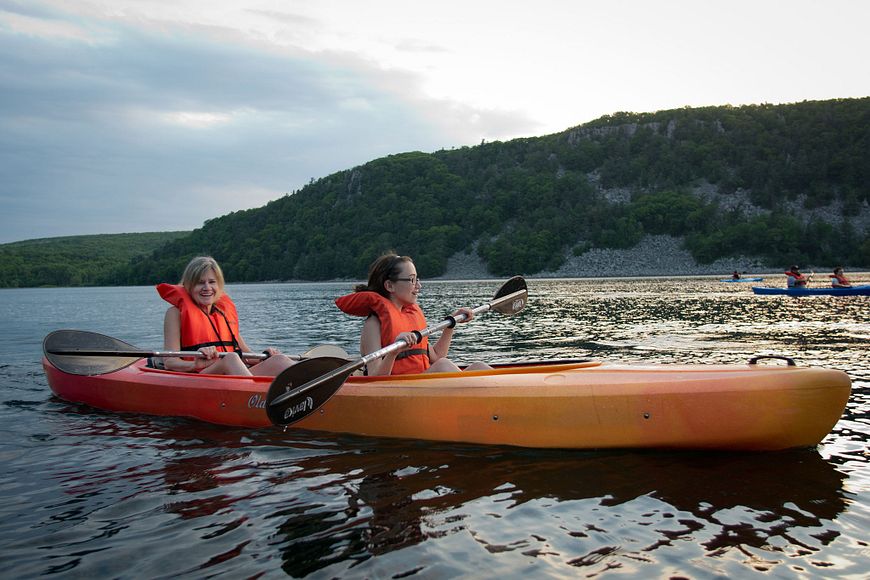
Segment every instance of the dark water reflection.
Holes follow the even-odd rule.
[[[657,577],[866,577],[870,564],[870,479],[867,444],[870,433],[870,367],[865,352],[870,330],[867,299],[753,297],[749,289],[702,279],[640,280],[530,282],[532,298],[526,312],[511,319],[492,314],[461,328],[454,343],[456,358],[499,360],[590,357],[635,362],[743,362],[755,354],[774,353],[849,372],[855,387],[844,416],[819,449],[760,454],[543,451],[362,438],[297,431],[227,429],[181,420],[103,413],[50,398],[38,363],[39,343],[46,332],[63,326],[104,332],[145,347],[158,345],[162,305],[143,288],[0,292],[0,313],[12,325],[0,361],[0,454],[5,468],[0,473],[0,546],[7,576],[144,577],[184,576],[265,577],[552,577],[627,574]],[[233,289],[245,322],[242,330],[251,344],[276,344],[289,352],[332,341],[354,352],[359,322],[333,313],[329,301],[347,285],[246,285]],[[427,283],[424,306],[433,319],[457,305],[475,305],[489,299],[498,282]],[[142,320],[130,321],[117,312],[137,299],[143,304]],[[53,305],[25,317],[33,302]]]
[[[304,463],[303,471],[312,470],[322,477],[332,475],[338,480],[357,470],[366,475],[343,481],[346,503],[334,512],[300,513],[289,509],[280,529],[286,536],[285,570],[312,570],[336,557],[361,561],[392,550],[454,534],[467,535],[489,553],[556,560],[560,564],[597,571],[617,567],[642,573],[645,564],[665,564],[676,543],[697,542],[711,555],[725,555],[734,548],[742,552],[773,547],[780,561],[790,558],[785,550],[776,550],[775,545],[791,545],[791,534],[800,533],[816,539],[801,545],[806,554],[817,552],[840,534],[824,531],[824,524],[847,508],[840,486],[844,477],[814,452],[779,454],[775,457],[622,454],[574,455],[464,450],[427,450],[389,462],[382,455],[334,458],[325,464],[318,458]],[[796,489],[788,483],[796,474],[808,485]],[[735,483],[729,490],[721,486],[722,480]],[[511,574],[509,566],[499,572]],[[346,528],[348,519],[357,524]]]

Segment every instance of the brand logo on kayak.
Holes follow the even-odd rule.
[[[291,419],[298,413],[304,413],[313,410],[313,399],[310,397],[306,397],[306,399],[299,403],[293,406],[287,408],[284,413],[284,419]]]
[[[251,396],[248,402],[248,408],[266,409],[266,398],[256,394]]]

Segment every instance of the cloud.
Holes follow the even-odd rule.
[[[0,23],[0,203],[4,208],[0,222],[0,241],[73,234],[190,229],[229,211],[259,206],[314,179],[384,155],[409,150],[432,150],[457,144],[474,143],[493,132],[513,131],[527,119],[426,98],[419,90],[420,79],[405,71],[386,71],[347,52],[311,52],[259,42],[232,29],[184,25],[138,26],[110,20],[65,22],[61,13],[14,14],[6,10]]]
[[[0,242],[39,236],[192,228],[229,211],[259,206],[316,178],[389,154],[412,150],[426,151],[555,132],[616,111],[646,111],[691,106],[793,101],[870,95],[869,77],[860,73],[869,40],[862,27],[870,14],[868,3],[794,0],[785,14],[776,4],[738,0],[727,5],[680,0],[565,3],[561,0],[538,0],[533,9],[518,0],[483,1],[445,0],[436,6],[398,0],[287,3],[282,0],[0,0],[0,204]]]

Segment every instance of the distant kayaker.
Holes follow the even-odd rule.
[[[212,257],[197,257],[188,262],[179,285],[161,284],[157,286],[158,294],[172,305],[166,312],[164,320],[164,348],[168,351],[199,351],[206,357],[187,360],[180,358],[164,358],[165,368],[178,371],[230,375],[263,375],[274,376],[293,364],[293,360],[271,347],[264,351],[270,357],[249,367],[238,353],[252,352],[240,334],[238,316],[234,303],[224,291],[224,276],[218,263]],[[218,352],[227,352],[223,357],[219,357]]]
[[[792,288],[806,288],[809,281],[810,277],[801,273],[797,265],[793,265],[785,274],[787,277],[787,287]]]
[[[832,287],[837,288],[847,288],[852,287],[850,280],[845,277],[843,267],[838,267],[833,270],[833,274],[828,276],[832,279],[831,280]]]
[[[367,284],[356,286],[353,293],[336,299],[336,305],[343,311],[352,315],[365,317],[360,343],[360,354],[366,355],[402,339],[410,346],[400,351],[395,351],[367,365],[367,374],[374,376],[406,374],[426,372],[455,372],[461,369],[447,357],[454,330],[450,328],[444,329],[435,345],[430,345],[427,337],[423,337],[419,344],[413,331],[426,329],[427,325],[426,319],[417,301],[422,285],[411,257],[389,253],[380,257],[370,266]],[[460,308],[453,316],[463,313],[468,317],[463,322],[473,319],[473,312],[467,308]],[[466,370],[490,369],[489,365],[478,362],[468,366]]]
[[[732,274],[732,279],[737,280],[738,280],[742,277],[741,276],[739,272],[735,270]]]

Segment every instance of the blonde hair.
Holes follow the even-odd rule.
[[[200,256],[192,259],[186,266],[182,276],[180,284],[191,294],[194,287],[208,270],[213,270],[218,284],[218,291],[216,294],[216,299],[221,297],[224,292],[224,277],[220,267],[214,258],[207,256]]]

